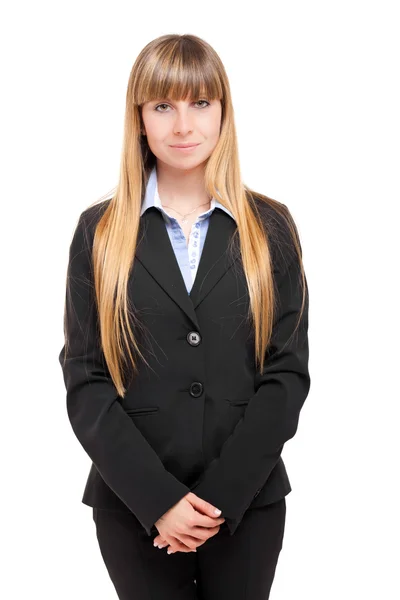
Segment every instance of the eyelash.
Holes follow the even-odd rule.
[[[170,106],[166,103],[159,103],[154,109],[155,111],[160,112],[167,112],[165,111],[159,111],[157,110],[159,106]],[[207,106],[208,106],[211,104],[208,101],[204,100],[199,100],[196,102],[206,102]],[[206,107],[206,106],[204,107],[205,109]]]

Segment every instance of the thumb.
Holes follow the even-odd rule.
[[[195,509],[204,514],[214,517],[220,516],[221,512],[218,508],[191,492],[187,496],[187,498]]]

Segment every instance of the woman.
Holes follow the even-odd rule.
[[[308,291],[297,228],[286,205],[250,190],[241,180],[232,103],[227,76],[218,55],[204,40],[192,35],[165,35],[149,43],[139,55],[131,71],[127,90],[124,138],[119,182],[113,197],[88,207],[80,216],[70,248],[65,309],[65,342],[59,357],[66,385],[68,414],[73,430],[92,462],[82,501],[92,507],[101,554],[120,600],[142,599],[265,600],[269,595],[283,539],[286,510],[285,496],[292,490],[281,456],[284,443],[296,433],[300,411],[309,391],[308,352]]]

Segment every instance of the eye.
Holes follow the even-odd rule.
[[[158,111],[158,108],[162,106],[169,106],[169,105],[165,103],[160,103],[162,104],[158,104],[154,109],[155,111],[160,112],[168,112],[164,110]],[[208,101],[204,100],[199,100],[194,104],[202,103],[206,103],[206,106],[203,107],[205,108],[207,106],[211,104]]]
[[[157,110],[160,106],[168,106],[167,104],[164,103],[157,105],[154,109],[156,112]],[[164,111],[157,111],[160,112],[166,112]]]
[[[210,105],[210,103],[208,101],[204,100],[200,100],[197,102],[203,102],[204,103],[205,101],[206,105]]]

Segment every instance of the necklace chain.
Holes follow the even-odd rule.
[[[179,215],[184,217],[182,221],[182,223],[186,223],[188,220],[186,217],[193,213],[198,208],[201,206],[208,204],[210,203],[208,202],[201,204],[188,213],[184,214],[181,213],[172,207],[167,205],[163,205],[164,207],[169,208],[173,210],[179,214]]]

